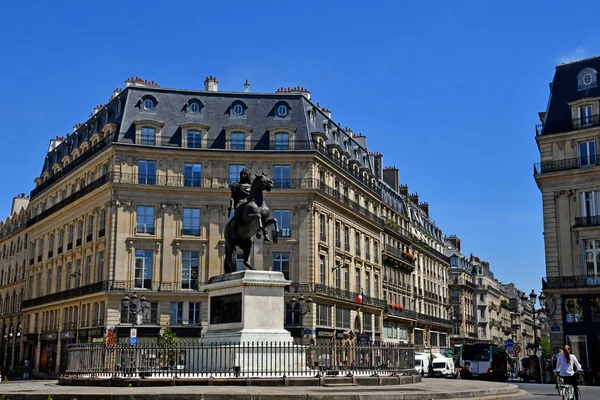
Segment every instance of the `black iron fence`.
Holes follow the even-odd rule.
[[[356,375],[369,375],[414,374],[414,347],[410,345],[353,342],[349,343],[327,341],[315,345],[275,342],[257,342],[212,344],[208,345],[187,343],[166,347],[155,344],[146,344],[133,346],[118,344],[113,345],[95,344],[70,345],[68,349],[66,374],[82,377],[113,378],[191,378],[216,377],[282,377],[351,374]]]
[[[291,285],[286,287],[285,290],[287,292],[316,295],[320,295],[326,297],[330,297],[355,302],[359,293],[335,287],[333,287],[318,283],[302,282],[292,282]],[[363,295],[363,303],[366,305],[384,308],[386,303],[384,299],[380,299],[365,295]]]
[[[569,289],[573,288],[594,287],[600,287],[600,276],[578,275],[574,276],[547,277],[543,282],[543,288],[552,289]]]
[[[592,155],[558,160],[549,160],[534,164],[534,174],[541,174],[583,168],[599,166],[600,164],[600,155]]]
[[[549,122],[545,124],[540,124],[536,125],[536,136],[561,133],[594,127],[600,125],[600,115],[590,115],[580,118],[576,118]]]

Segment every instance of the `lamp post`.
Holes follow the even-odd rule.
[[[145,295],[142,295],[140,303],[137,293],[134,292],[131,299],[126,294],[122,300],[122,303],[127,313],[132,316],[132,325],[131,329],[134,329],[137,317],[141,313],[143,314],[146,310],[150,308],[146,299]],[[131,354],[130,361],[131,374],[133,377],[135,361],[134,353],[133,349],[130,349]],[[140,306],[138,310],[138,305]],[[130,343],[131,346],[131,340]]]
[[[290,303],[292,306],[292,313],[294,313],[297,308],[300,315],[300,325],[301,341],[304,335],[303,330],[304,330],[303,319],[304,315],[310,313],[313,301],[311,295],[306,298],[302,295],[300,295],[297,300],[295,296],[290,299]]]
[[[521,301],[524,307],[528,307],[532,313],[533,324],[534,344],[534,348],[536,351],[536,357],[537,355],[538,346],[537,335],[537,322],[536,324],[537,316],[537,312],[543,310],[545,305],[545,300],[546,298],[543,292],[538,296],[533,289],[532,290],[528,297],[524,293],[521,297]],[[542,374],[542,367],[541,356],[537,358],[539,358],[540,366],[540,379],[543,383]],[[540,308],[536,310],[536,299],[539,300]]]

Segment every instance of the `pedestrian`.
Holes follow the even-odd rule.
[[[25,359],[24,364],[23,379],[25,379],[25,380],[29,378],[29,360],[27,359]]]
[[[574,355],[570,354],[570,349],[568,345],[564,346],[563,354],[559,354],[557,358],[556,372],[558,372],[560,376],[563,380],[565,384],[569,384],[573,386],[574,390],[575,400],[579,400],[578,385],[578,380],[575,372],[582,370],[582,366]]]

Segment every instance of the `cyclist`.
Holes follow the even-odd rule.
[[[577,382],[578,381],[577,376],[575,376],[576,371],[581,371],[582,368],[576,357],[570,353],[570,349],[568,345],[564,346],[563,354],[559,354],[557,358],[556,372],[558,373],[563,380],[565,384],[572,385],[575,397],[575,400],[579,400],[579,392]]]

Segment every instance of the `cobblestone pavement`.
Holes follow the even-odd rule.
[[[39,380],[7,382],[0,384],[0,393],[6,395],[5,400],[46,400],[50,394],[53,400],[122,399],[154,399],[159,398],[178,400],[226,400],[251,399],[255,400],[282,399],[292,400],[299,399],[373,400],[380,399],[404,400],[421,399],[458,399],[491,396],[486,398],[509,397],[523,395],[514,384],[460,380],[426,379],[420,383],[391,386],[362,386],[342,385],[303,387],[268,387],[246,386],[175,386],[153,387],[87,387],[59,386],[55,381]]]

